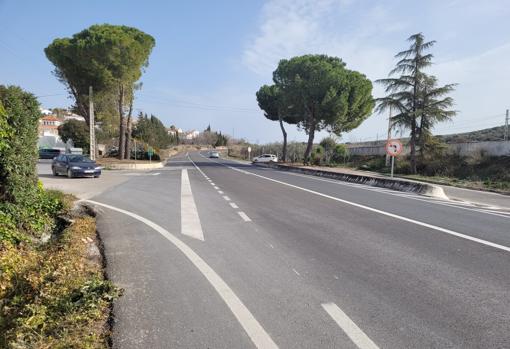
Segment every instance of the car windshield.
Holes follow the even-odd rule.
[[[87,157],[80,155],[70,155],[69,157],[68,155],[69,162],[88,162],[92,163],[93,161]]]

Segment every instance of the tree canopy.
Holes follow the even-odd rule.
[[[294,115],[289,112],[285,113],[283,109],[285,107],[282,99],[282,95],[277,85],[264,85],[257,91],[256,96],[259,107],[264,111],[264,116],[268,119],[274,121],[279,121],[280,127],[282,132],[283,138],[282,161],[286,161],[287,147],[287,133],[283,124],[283,122],[290,124],[295,124],[299,121]]]
[[[296,120],[298,127],[303,128],[308,135],[308,144],[304,156],[305,162],[308,161],[313,144],[315,132],[325,130],[337,135],[355,128],[361,124],[371,113],[374,106],[374,101],[372,97],[372,82],[362,74],[345,68],[345,64],[340,58],[323,55],[305,55],[279,61],[278,67],[273,74],[273,80],[279,91],[282,105],[280,111]]]
[[[136,82],[140,79],[144,68],[148,66],[148,58],[155,44],[153,37],[135,28],[124,26],[104,24],[100,25],[94,25],[68,38],[55,39],[45,50],[46,57],[55,65],[55,74],[60,81],[64,83],[75,100],[77,109],[86,119],[89,124],[89,86],[93,87],[95,96],[97,96],[97,106],[99,110],[104,109],[109,110],[116,109],[119,114],[119,146],[121,157],[125,156],[124,145],[126,129],[130,129],[124,119],[127,110],[132,110],[132,104]],[[114,98],[103,98],[106,96]]]
[[[160,119],[153,115],[149,116],[140,112],[137,121],[133,130],[133,137],[146,143],[151,146],[159,148],[165,148],[172,144],[175,144],[176,140],[175,138],[168,134],[167,130],[163,124]]]
[[[70,139],[71,139],[75,147],[82,148],[88,150],[89,145],[90,141],[89,132],[89,127],[84,122],[77,120],[72,119],[65,122],[57,128],[60,136],[65,143]]]
[[[453,99],[445,96],[454,90],[455,84],[451,84],[437,87],[437,77],[425,74],[425,69],[432,65],[433,54],[426,52],[434,45],[435,41],[426,42],[423,33],[418,33],[410,36],[408,40],[411,44],[408,49],[396,54],[395,58],[399,59],[394,69],[390,72],[389,76],[398,75],[376,81],[385,87],[388,96],[378,99],[377,111],[381,112],[391,108],[396,114],[392,116],[391,121],[392,125],[397,125],[410,130],[410,160],[412,173],[417,173],[416,148],[421,144],[420,151],[423,155],[426,140],[430,139],[431,131],[435,123],[451,119],[457,113],[450,109],[453,105]]]

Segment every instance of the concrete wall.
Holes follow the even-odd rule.
[[[481,155],[494,156],[510,156],[510,141],[488,141],[486,142],[479,142],[459,143],[447,144],[447,151],[452,154],[457,154],[464,156],[476,157]],[[385,147],[380,145],[365,145],[347,144],[350,155],[386,155]],[[403,154],[409,154],[409,146],[404,146]]]
[[[495,156],[510,156],[510,141],[487,141],[485,142],[477,142],[463,143],[449,144],[449,152],[463,156],[478,156],[482,155]]]

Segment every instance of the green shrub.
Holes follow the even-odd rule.
[[[0,203],[0,243],[6,241],[17,244],[22,241],[30,241],[34,239],[40,239],[43,235],[53,233],[58,226],[58,220],[57,215],[59,215],[65,207],[62,193],[55,191],[45,191],[39,182],[34,194],[21,205],[6,202]]]
[[[38,122],[40,114],[38,102],[34,96],[18,87],[0,85],[0,103],[2,107],[0,122],[1,129],[0,136],[0,201],[22,205],[35,194],[37,179],[36,171],[37,153],[37,138]]]
[[[344,163],[349,154],[348,149],[345,144],[337,144],[334,149],[332,157],[332,162],[335,163]]]

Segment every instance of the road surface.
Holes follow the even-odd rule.
[[[504,210],[434,199],[411,194],[268,169],[222,159],[208,159],[197,152],[173,157],[165,168],[135,176],[89,199],[98,211],[98,230],[105,246],[108,276],[126,291],[114,304],[113,344],[117,348],[478,348],[510,348],[510,214]]]

